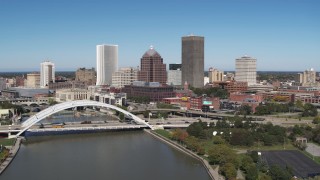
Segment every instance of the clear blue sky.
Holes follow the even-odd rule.
[[[119,44],[119,67],[139,65],[140,59],[149,46],[153,45],[163,58],[165,63],[181,63],[181,37],[191,33],[205,37],[205,70],[212,66],[222,70],[235,70],[235,59],[245,54],[257,58],[257,70],[292,71],[302,71],[311,67],[320,72],[320,0],[185,0],[124,0],[90,0],[86,1],[78,0],[0,0],[0,71],[29,70],[39,70],[41,61],[49,59],[56,64],[56,70],[75,70],[79,67],[96,67],[96,44]]]

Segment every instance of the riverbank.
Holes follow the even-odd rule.
[[[12,161],[16,155],[20,148],[21,140],[21,138],[17,138],[13,146],[10,148],[9,155],[5,160],[5,161],[1,163],[0,168],[0,175],[1,175],[3,171],[7,168]]]
[[[187,149],[183,146],[160,135],[154,132],[147,129],[144,129],[144,131],[156,138],[167,144],[184,153],[200,161],[203,165],[211,178],[211,179],[216,180],[225,179],[220,175],[219,175],[218,171],[213,169],[209,163],[203,158],[199,156],[195,153]]]

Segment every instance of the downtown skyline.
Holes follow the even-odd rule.
[[[286,0],[279,2],[275,0],[259,2],[251,0],[221,2],[217,1],[194,1],[186,3],[180,0],[170,1],[126,1],[108,2],[99,0],[91,1],[63,1],[45,2],[33,0],[28,2],[20,1],[0,1],[0,21],[1,25],[0,34],[0,71],[30,71],[39,70],[39,64],[45,60],[49,60],[55,63],[57,71],[66,70],[75,70],[80,67],[96,67],[96,54],[95,47],[99,44],[119,44],[119,67],[139,66],[140,59],[147,48],[151,45],[161,54],[165,64],[181,63],[181,37],[191,34],[205,37],[204,55],[205,72],[211,66],[226,71],[235,71],[235,58],[247,55],[257,59],[257,71],[303,71],[312,67],[319,72],[320,48],[320,13],[317,8],[320,4],[315,0],[294,0],[290,1]]]

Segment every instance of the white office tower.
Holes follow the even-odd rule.
[[[117,71],[118,63],[118,45],[97,45],[96,49],[97,53],[97,78],[96,85],[111,85],[112,81],[112,73],[116,72]]]
[[[52,81],[54,84],[55,80],[55,68],[54,63],[53,63],[49,61],[45,61],[40,64],[41,68],[40,71],[40,87],[43,88],[48,87],[49,83]]]
[[[248,86],[256,84],[256,59],[245,55],[243,57],[236,59],[236,66],[235,79],[236,81],[247,82],[248,84]]]

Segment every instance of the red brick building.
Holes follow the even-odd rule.
[[[214,82],[213,81],[212,87],[221,87],[219,88],[227,90],[229,94],[235,92],[240,92],[247,91],[248,89],[248,84],[247,82],[227,81],[222,81],[216,82],[218,81]]]
[[[163,85],[159,86],[151,86],[147,85],[141,86],[129,85],[125,85],[125,87],[121,90],[126,93],[127,93],[127,97],[146,97],[150,98],[150,101],[154,102],[158,102],[163,101],[164,98],[168,98],[176,96],[175,95],[172,86]]]
[[[263,101],[264,101],[264,99],[263,95],[252,94],[248,94],[244,93],[234,92],[235,93],[230,93],[229,100],[231,101],[242,102],[246,102],[244,101],[249,102],[249,101],[252,102],[259,102],[259,103]]]
[[[151,48],[145,53],[141,59],[141,63],[140,70],[138,73],[138,81],[153,82],[158,82],[162,84],[166,84],[167,79],[166,64],[163,63],[163,60],[158,52],[153,49],[153,47],[149,47]]]

